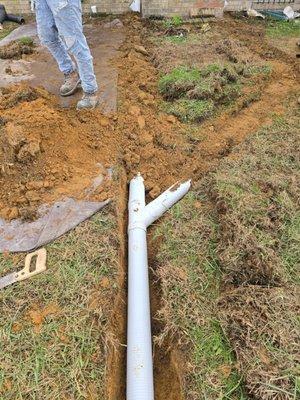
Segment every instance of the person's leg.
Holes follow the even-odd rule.
[[[52,11],[48,5],[46,0],[36,0],[36,16],[38,33],[41,43],[45,45],[56,60],[60,70],[65,76],[65,80],[60,89],[60,94],[63,96],[68,96],[74,93],[80,85],[80,79],[76,67],[68,53],[65,44],[59,36]]]
[[[93,66],[93,59],[85,37],[83,33],[82,19],[81,0],[47,0],[48,5],[51,9],[60,37],[65,41],[67,49],[74,57],[76,61],[81,82],[84,93],[90,95],[97,92],[98,88]]]
[[[71,58],[67,52],[66,48],[59,36],[57,28],[55,24],[54,17],[52,12],[48,5],[46,0],[36,0],[36,14],[37,28],[39,37],[42,44],[46,46],[57,62],[59,67],[60,71],[66,75],[74,71],[75,67],[73,63]]]

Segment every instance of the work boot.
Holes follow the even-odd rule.
[[[98,105],[99,101],[97,94],[98,93],[91,93],[93,94],[85,93],[84,94],[82,98],[77,104],[77,110],[84,109],[93,109]]]
[[[75,93],[75,92],[79,86],[81,81],[79,75],[77,71],[74,71],[68,74],[65,74],[65,80],[63,85],[61,86],[60,91],[61,96],[69,96]]]

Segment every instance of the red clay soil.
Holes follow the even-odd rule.
[[[108,118],[101,116],[98,112],[78,113],[73,110],[63,110],[58,107],[55,99],[42,89],[36,90],[23,86],[17,86],[3,93],[0,101],[1,121],[1,145],[0,154],[1,166],[0,179],[1,187],[0,194],[1,216],[8,219],[13,219],[19,216],[30,218],[39,204],[52,202],[66,196],[72,196],[79,199],[87,197],[86,189],[90,187],[92,182],[100,173],[107,175],[106,168],[116,165],[116,150],[118,141]],[[107,183],[89,197],[94,200],[102,200],[110,197],[111,183]]]
[[[285,113],[284,100],[298,91],[300,86],[295,79],[295,73],[292,66],[282,61],[270,61],[272,72],[268,80],[257,77],[254,89],[260,93],[260,99],[245,106],[243,102],[250,88],[244,87],[244,95],[237,103],[234,109],[226,110],[219,115],[203,124],[199,125],[197,135],[204,138],[200,142],[192,143],[187,136],[187,126],[179,122],[175,117],[159,112],[159,107],[161,99],[157,92],[158,71],[149,60],[155,59],[155,48],[149,47],[149,57],[140,54],[136,49],[141,43],[136,31],[142,31],[142,25],[140,21],[134,20],[131,25],[132,32],[127,38],[126,44],[123,49],[123,57],[118,63],[120,73],[119,86],[120,97],[124,99],[119,114],[118,123],[122,130],[122,137],[125,142],[124,149],[124,160],[130,177],[139,170],[146,179],[146,186],[154,195],[179,179],[190,177],[197,179],[216,165],[221,157],[228,154],[232,145],[238,144],[248,135],[254,132],[263,125],[270,124],[274,115],[281,115]]]
[[[121,51],[121,56],[115,62],[118,68],[119,78],[118,86],[120,107],[117,114],[105,118],[98,110],[81,112],[60,108],[56,99],[43,89],[34,89],[24,86],[16,86],[9,89],[2,89],[0,100],[0,160],[1,164],[0,179],[0,216],[10,220],[18,217],[33,218],[36,210],[40,204],[52,202],[67,196],[83,199],[102,200],[115,195],[115,180],[108,177],[106,168],[115,167],[114,178],[118,173],[118,165],[125,166],[128,180],[139,171],[144,176],[147,190],[152,198],[170,185],[181,179],[190,178],[197,179],[217,164],[219,158],[229,153],[232,145],[239,143],[249,134],[257,130],[260,126],[271,122],[272,114],[284,114],[284,99],[296,91],[298,85],[294,77],[292,67],[283,61],[272,61],[272,74],[268,81],[257,81],[257,87],[262,94],[260,99],[246,107],[238,103],[236,111],[225,111],[215,118],[200,126],[198,134],[203,134],[203,141],[192,143],[186,134],[187,126],[180,123],[175,117],[159,112],[161,99],[157,90],[158,73],[152,62],[151,47],[142,54],[139,47],[142,43],[140,32],[144,29],[141,21],[136,17],[129,17],[124,21],[127,32],[127,37]],[[99,190],[87,196],[87,190],[100,172],[106,176],[106,180]]]

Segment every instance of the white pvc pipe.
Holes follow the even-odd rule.
[[[129,203],[128,207],[129,213],[128,240],[128,314],[127,341],[127,400],[154,400],[153,368],[152,351],[150,304],[147,249],[146,231],[148,226],[161,216],[190,190],[191,181],[170,188],[149,204],[145,206],[145,190],[143,178],[139,175],[131,180],[130,184]]]

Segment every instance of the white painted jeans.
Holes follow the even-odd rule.
[[[36,8],[36,14],[38,33],[41,43],[45,45],[51,53],[57,62],[61,72],[67,74],[73,71],[75,67],[69,53],[73,55],[75,59],[80,77],[83,90],[86,93],[92,93],[96,92],[98,88],[93,66],[93,59],[85,37],[83,33],[81,0],[35,0]]]

